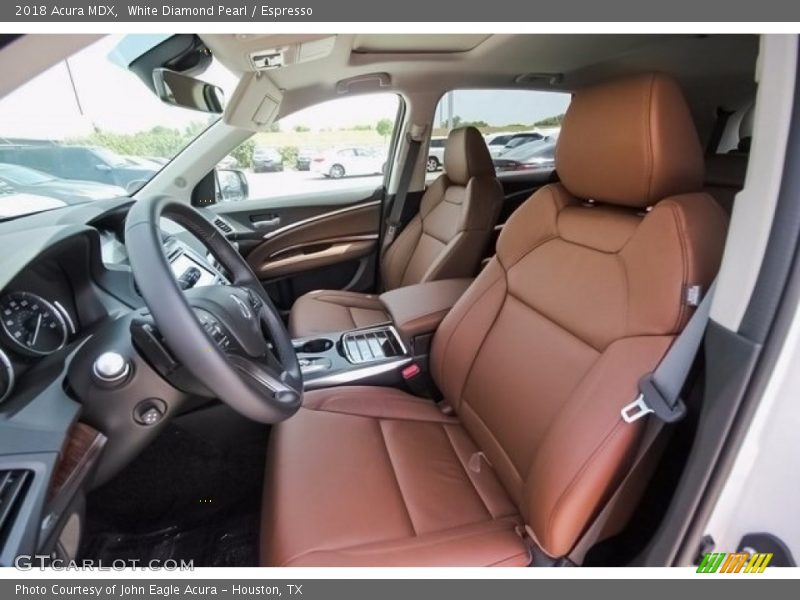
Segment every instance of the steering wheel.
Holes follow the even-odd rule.
[[[246,261],[213,224],[191,206],[170,197],[141,198],[134,203],[126,219],[125,241],[134,278],[161,336],[170,350],[185,369],[217,397],[245,416],[260,422],[274,423],[292,416],[302,404],[303,385],[300,365],[290,337],[274,305]],[[170,218],[196,236],[233,278],[229,285],[204,286],[183,291],[177,283],[163,249],[160,222],[161,216]]]

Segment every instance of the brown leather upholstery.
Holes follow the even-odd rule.
[[[444,416],[432,403],[389,388],[345,387],[306,393],[304,406],[288,423],[274,429],[270,442],[262,535],[262,564],[287,566],[458,565],[526,565],[528,553],[513,529],[519,522],[516,509],[490,469],[483,463],[478,472],[469,468],[469,460],[477,449],[456,418]]]
[[[665,197],[699,190],[703,177],[702,150],[687,106],[680,90],[674,80],[659,74],[646,74],[595,87],[575,95],[564,120],[556,151],[556,167],[561,181],[576,197],[629,206],[648,206]]]
[[[444,158],[446,172],[437,178],[427,189],[422,198],[419,211],[388,248],[382,260],[383,287],[388,290],[418,283],[443,279],[470,277],[475,274],[494,227],[503,199],[502,189],[495,176],[493,164],[483,138],[477,128],[468,127],[454,130],[449,135]],[[291,310],[289,329],[294,338],[352,328],[351,307],[345,298],[352,298],[356,303],[356,294],[339,295],[332,302],[326,293],[313,292],[299,298]],[[386,319],[377,306],[370,322],[361,321],[365,325],[378,324]],[[340,327],[348,322],[350,327]]]
[[[472,279],[462,279],[442,280],[407,286],[386,292],[380,296],[380,300],[386,308],[396,329],[406,339],[411,339],[415,336],[434,332],[445,316],[471,283]]]
[[[509,564],[523,555],[522,540],[515,547],[509,533],[517,519],[526,524],[541,550],[554,557],[567,554],[629,468],[644,421],[625,423],[619,410],[636,396],[639,377],[654,369],[692,312],[684,300],[688,285],[708,287],[719,265],[727,223],[723,210],[700,188],[701,152],[683,100],[674,83],[661,76],[647,75],[578,92],[566,118],[557,162],[570,164],[565,182],[542,188],[511,216],[498,241],[497,254],[443,320],[433,339],[431,372],[445,398],[455,409],[459,419],[445,417],[400,392],[376,388],[353,388],[312,394],[301,415],[274,428],[266,486],[267,501],[263,533],[264,564],[443,564]],[[576,149],[577,127],[588,127],[589,138],[600,130],[591,123],[615,123],[625,144],[612,135],[590,140],[591,152]],[[622,181],[603,174],[595,183],[574,169],[606,153],[601,159]],[[476,484],[468,471],[470,462],[480,464],[486,483]],[[443,547],[437,544],[443,534],[458,542]],[[642,148],[628,129],[651,141]],[[654,190],[680,195],[653,197]],[[646,150],[648,158],[641,158],[633,147]],[[681,180],[674,184],[666,174],[672,173]],[[647,212],[632,207],[655,205]]]
[[[289,330],[293,338],[298,338],[365,327],[391,321],[387,310],[377,295],[343,291],[320,290],[308,293],[298,299],[289,315]]]

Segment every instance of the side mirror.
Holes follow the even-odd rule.
[[[98,164],[95,166],[96,170],[103,172],[107,172],[111,171],[111,167],[109,165],[103,164]]]
[[[216,187],[216,202],[236,202],[246,200],[249,194],[249,186],[245,175],[242,171],[234,169],[215,169]]]
[[[165,68],[158,68],[153,70],[154,89],[159,98],[166,103],[204,112],[218,114],[222,113],[224,108],[224,94],[221,88],[212,84],[203,81]]]

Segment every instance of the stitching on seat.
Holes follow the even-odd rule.
[[[681,294],[689,282],[688,250],[686,246],[686,239],[688,236],[681,212],[675,204],[666,203],[666,207],[669,208],[674,221],[678,240],[681,250],[682,279]],[[680,333],[680,326],[683,321],[689,306],[684,302],[680,302],[680,307],[673,330]]]
[[[520,484],[525,484],[515,463],[508,454],[505,449],[479,414],[470,404],[466,398],[462,398],[462,405],[469,409],[472,414],[483,428],[485,433],[495,442],[503,457],[511,468],[514,474],[519,481]]]
[[[545,533],[544,538],[548,540],[552,528],[552,524],[558,508],[562,503],[562,499],[572,490],[591,464],[598,459],[601,453],[604,449],[622,429],[622,426],[627,425],[620,419],[611,430],[591,453],[558,497],[549,513],[545,528]]]
[[[357,555],[373,546],[380,544],[397,542],[405,539],[414,540],[413,536],[408,538],[395,538],[346,546],[339,546],[331,548],[318,548],[301,552],[284,561],[282,564],[284,566],[303,557],[317,553],[333,553],[352,554]],[[414,536],[418,539],[423,538],[428,535],[436,535],[442,537],[435,543],[438,545],[450,542],[456,539],[462,539],[464,540],[485,535],[487,531],[470,532],[465,534],[460,534],[456,532],[465,526],[457,526],[431,534],[423,534],[423,536]],[[487,522],[497,526],[491,528],[487,533],[492,533],[501,528],[502,524],[507,521],[512,525],[520,522],[518,515],[513,517],[504,517]],[[516,556],[522,555],[525,553],[518,553],[507,557],[496,562],[502,562]]]
[[[478,489],[475,483],[470,475],[467,467],[462,460],[456,449],[450,433],[446,424],[442,424],[442,428],[449,443],[452,451],[455,456],[458,463],[461,467],[467,478],[467,479],[475,493],[481,501],[488,515],[493,520],[497,519],[491,511],[488,504]]]
[[[581,343],[599,353],[605,352],[605,349],[596,348],[594,345],[561,324],[561,323],[538,308],[533,306],[509,290],[507,292],[507,296],[512,298],[530,310],[534,312],[563,331],[567,333]]]
[[[498,275],[491,283],[487,284],[486,288],[480,293],[471,306],[465,309],[457,321],[450,329],[450,334],[444,342],[444,350],[442,350],[442,358],[441,362],[444,363],[445,359],[450,348],[450,343],[464,321],[480,303],[484,296],[494,289],[498,283],[503,283],[505,278],[505,270],[502,275]],[[465,377],[464,382],[458,395],[460,396],[464,389],[467,383],[467,377]],[[489,329],[494,326],[494,320],[489,327]],[[502,303],[498,312],[503,308]],[[506,281],[506,288],[508,288],[508,282]],[[480,351],[480,346],[477,350]],[[488,329],[486,334],[488,336]]]
[[[400,495],[401,501],[406,511],[408,518],[414,537],[418,536],[418,534],[404,494],[398,477],[397,472],[390,453],[383,428],[383,420],[378,418],[378,427],[381,439],[385,448],[388,461]]]
[[[507,272],[504,271],[504,275],[505,293],[501,303],[494,315],[491,323],[484,333],[472,357],[462,386],[459,392],[462,401],[464,401],[463,394],[469,383],[472,374],[473,374],[476,361],[481,353],[486,341],[496,325],[500,315],[505,308],[509,297],[509,287],[508,283]]]
[[[347,306],[345,306],[348,317],[350,320],[352,324],[353,328],[357,328],[357,326],[352,308],[353,307]]]

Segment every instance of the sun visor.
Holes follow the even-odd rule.
[[[284,94],[264,72],[244,74],[236,88],[230,100],[223,116],[224,121],[230,125],[241,128],[256,131],[267,129],[276,118]]]

